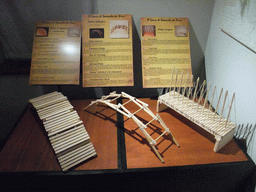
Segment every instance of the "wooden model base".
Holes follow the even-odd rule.
[[[206,108],[198,103],[179,93],[173,90],[159,97],[157,107],[157,113],[169,107],[199,126],[211,134],[215,136],[216,142],[213,150],[216,152],[224,146],[230,141],[232,140],[235,130],[236,124],[230,122],[226,119]]]
[[[86,109],[94,104],[102,103],[110,107],[129,118],[133,119],[134,121],[138,126],[141,131],[144,135],[155,153],[160,160],[160,161],[164,163],[163,159],[157,150],[155,146],[157,140],[167,134],[178,147],[180,145],[179,144],[171,133],[169,129],[165,124],[159,115],[154,115],[150,109],[148,108],[148,104],[145,103],[123,92],[120,94],[116,94],[116,92],[113,92],[109,94],[111,95],[106,96],[102,96],[102,98],[95,101],[92,101],[91,104],[84,108],[85,109]],[[165,131],[157,138],[154,140],[146,130],[148,125],[154,121],[155,120],[163,127]],[[152,120],[151,120],[145,124],[142,123],[136,116],[137,113],[142,110],[152,117]],[[135,104],[140,108],[132,114],[124,105],[129,104],[127,103],[132,102]],[[121,97],[124,98],[129,99],[128,101],[123,104],[118,103],[118,104],[111,103]]]
[[[62,170],[65,171],[75,166],[92,157],[96,156],[96,152],[91,142],[90,143],[90,138],[79,116],[65,96],[59,92],[54,92],[38,97],[28,100],[33,106],[36,110],[40,119],[41,119],[48,136],[50,142],[60,165]]]

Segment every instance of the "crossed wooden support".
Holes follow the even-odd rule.
[[[160,114],[154,115],[153,112],[148,108],[148,104],[145,103],[136,98],[129,95],[123,92],[122,91],[120,95],[115,92],[113,92],[106,96],[102,96],[101,99],[97,99],[96,101],[92,101],[88,106],[84,108],[84,110],[95,104],[101,103],[106,105],[112,108],[118,112],[124,115],[128,118],[129,118],[133,119],[138,126],[139,128],[146,138],[150,145],[153,150],[162,163],[164,163],[163,159],[155,147],[157,140],[166,134],[169,135],[173,142],[178,146],[180,145],[178,143],[172,134],[169,129],[159,115]],[[163,127],[165,131],[157,138],[154,140],[146,130],[148,125],[154,121],[156,120]],[[144,124],[137,118],[135,114],[139,112],[139,111],[143,110],[152,117],[152,120],[151,120],[145,124]],[[133,102],[140,108],[132,114],[130,111],[124,106],[130,102]],[[123,104],[118,103],[118,104],[111,103],[114,101],[118,99],[119,98],[125,98],[129,100]]]

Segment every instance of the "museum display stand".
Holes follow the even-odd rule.
[[[239,145],[233,139],[218,152],[213,152],[214,138],[209,134],[171,109],[166,109],[159,114],[179,143],[180,147],[171,142],[169,137],[163,137],[155,147],[166,162],[162,163],[153,151],[135,122],[117,112],[108,106],[100,104],[94,105],[88,110],[82,110],[94,100],[70,100],[70,102],[82,120],[89,135],[92,143],[97,153],[97,157],[83,162],[67,172],[62,172],[48,139],[35,111],[28,105],[24,110],[9,139],[0,154],[0,172],[2,178],[1,183],[1,189],[43,189],[53,190],[57,188],[62,188],[67,190],[80,189],[92,191],[121,190],[147,190],[207,191],[238,191],[253,190],[253,180],[255,165],[248,155],[240,149]],[[158,137],[162,130],[157,123],[147,127],[147,132],[153,137]],[[155,115],[156,111],[157,99],[141,98],[141,102],[148,103],[148,107]],[[141,121],[146,123],[148,116],[139,115]],[[126,103],[127,99],[118,98],[118,103]]]

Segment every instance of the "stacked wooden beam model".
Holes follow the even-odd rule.
[[[209,90],[211,86],[211,83],[206,89],[206,80],[199,87],[199,77],[194,85],[193,80],[193,74],[190,79],[188,73],[187,78],[183,78],[183,73],[179,73],[180,79],[178,81],[178,72],[175,73],[172,76],[171,84],[169,92],[159,97],[157,107],[157,113],[169,107],[188,119],[199,126],[203,129],[215,136],[216,142],[213,150],[216,152],[226,145],[233,137],[235,130],[236,124],[229,121],[229,118],[235,94],[234,93],[231,101],[229,105],[228,113],[226,117],[224,117],[224,111],[226,107],[228,91],[226,91],[225,95],[223,101],[222,97],[223,87],[221,90],[218,99],[217,105],[215,111],[212,110],[212,105],[216,90],[216,85],[213,89],[212,94],[209,94]],[[222,105],[221,112],[218,114],[217,112],[221,105],[221,100],[223,104]],[[211,95],[210,104],[207,105],[207,101]],[[194,89],[194,93],[192,93],[192,89]],[[181,87],[183,87],[183,92],[181,88]],[[205,99],[203,97],[205,93]]]
[[[62,93],[56,91],[51,93],[34,98],[29,100],[29,101],[37,111],[39,117],[42,121],[50,142],[55,153],[62,170],[66,171],[70,169],[88,159],[96,156],[96,152],[91,142],[88,134],[83,123],[75,110],[68,100]]]

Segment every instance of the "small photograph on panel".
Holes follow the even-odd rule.
[[[90,38],[104,38],[104,28],[90,28]]]
[[[127,20],[110,20],[109,23],[110,34],[110,38],[129,38],[129,21]]]
[[[179,25],[177,26],[175,26],[175,36],[178,37],[187,37],[188,35],[188,33],[187,26]]]
[[[68,37],[80,37],[80,28],[76,27],[68,27],[67,29],[67,33]]]
[[[155,25],[142,25],[142,36],[147,37],[155,37],[156,35],[156,30]]]
[[[38,37],[48,37],[49,29],[49,27],[36,27],[35,36]]]

